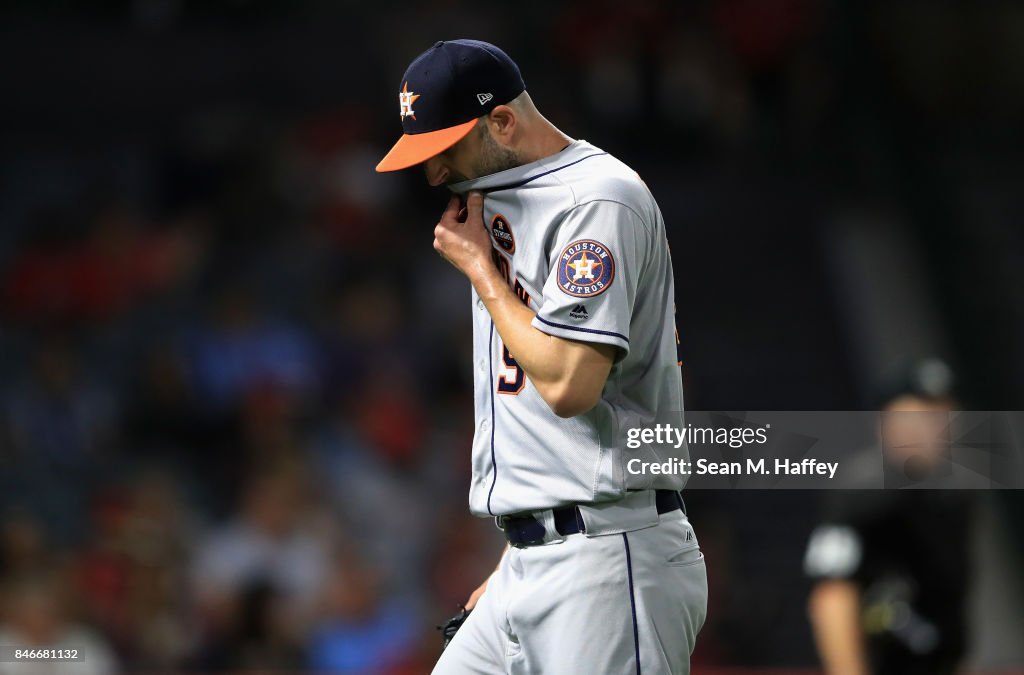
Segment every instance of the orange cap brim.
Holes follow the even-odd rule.
[[[375,168],[377,172],[384,172],[400,170],[419,164],[448,149],[468,134],[478,121],[474,119],[468,122],[451,127],[435,131],[416,134],[404,134]]]

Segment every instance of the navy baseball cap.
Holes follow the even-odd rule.
[[[439,41],[413,61],[406,71],[399,86],[400,116],[404,134],[376,167],[377,172],[395,171],[418,164],[448,149],[468,134],[478,118],[491,112],[496,106],[508,103],[525,90],[525,85],[518,67],[507,54],[493,44],[475,40],[461,40]]]

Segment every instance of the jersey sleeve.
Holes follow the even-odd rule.
[[[842,579],[853,580],[857,578],[863,562],[863,542],[859,531],[849,524],[830,522],[817,526],[810,536],[804,559],[804,571],[811,579]]]
[[[870,491],[839,491],[827,493],[824,497],[821,522],[810,535],[804,558],[804,570],[807,576],[815,580],[842,579],[860,583],[865,575],[866,539],[873,525],[884,513],[885,502]]]
[[[619,349],[618,359],[624,357],[629,350],[630,324],[642,271],[648,255],[651,237],[648,227],[634,210],[620,203],[611,201],[595,201],[574,207],[559,225],[539,310],[533,320],[532,325],[545,333],[569,339],[613,345]]]

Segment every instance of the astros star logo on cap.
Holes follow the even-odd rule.
[[[400,82],[399,101],[403,134],[387,154],[376,166],[378,172],[400,170],[426,161],[453,146],[475,127],[478,119],[490,113],[499,105],[507,104],[526,89],[518,67],[507,54],[492,44],[471,39],[439,40],[410,64]],[[414,110],[415,102],[423,95],[427,103]]]
[[[402,119],[409,117],[414,120],[416,119],[412,105],[421,95],[408,91],[408,82],[406,81],[401,92],[399,92],[400,112],[400,116]]]

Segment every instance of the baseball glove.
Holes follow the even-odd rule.
[[[437,630],[441,631],[443,641],[442,650],[447,647],[454,637],[456,633],[466,620],[470,614],[472,610],[466,608],[460,604],[460,611],[442,624],[437,626]]]

